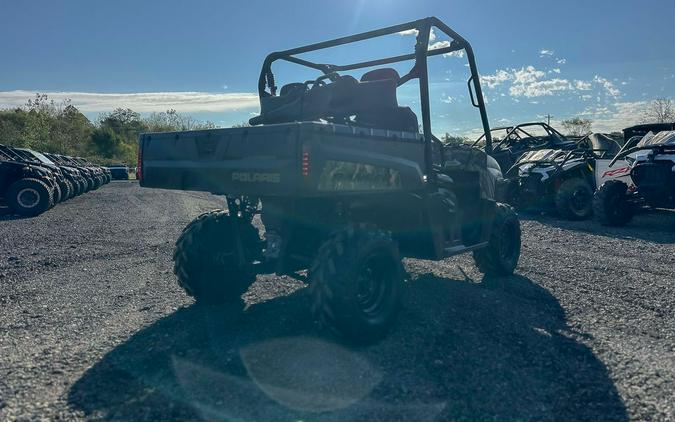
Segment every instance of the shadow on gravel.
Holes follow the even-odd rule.
[[[368,420],[627,420],[625,408],[604,366],[580,340],[585,337],[566,328],[564,313],[553,296],[528,279],[516,276],[505,280],[459,281],[426,274],[409,283],[406,305],[398,325],[382,343],[366,348],[347,348],[317,336],[309,315],[306,289],[256,305],[237,315],[225,309],[183,308],[131,337],[87,371],[69,391],[69,406],[91,419],[110,420]]]
[[[519,213],[521,220],[530,220],[539,222],[554,227],[591,234],[621,239],[640,239],[661,244],[671,244],[675,243],[675,211],[663,210],[658,210],[635,216],[633,220],[627,225],[623,227],[612,227],[604,226],[592,219],[584,221],[572,221],[561,219],[553,215],[547,214]]]

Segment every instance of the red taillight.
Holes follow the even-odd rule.
[[[137,160],[136,177],[139,182],[142,180],[142,138],[139,142],[138,149]]]
[[[309,176],[310,168],[310,154],[308,151],[304,151],[302,155],[302,175],[306,177]]]

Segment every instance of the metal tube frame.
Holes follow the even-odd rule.
[[[429,85],[427,61],[428,57],[464,50],[468,60],[471,76],[467,82],[473,106],[479,109],[486,142],[486,153],[492,153],[492,140],[488,118],[474,55],[471,44],[436,17],[428,17],[423,19],[344,37],[269,54],[264,61],[259,79],[258,88],[260,98],[276,95],[276,88],[271,67],[275,61],[282,60],[312,68],[327,74],[340,71],[346,71],[411,60],[415,60],[410,79],[419,78],[423,133],[425,144],[425,169],[428,177],[433,177],[431,120],[430,116]],[[416,30],[418,35],[414,53],[343,65],[316,63],[295,57],[296,55],[402,32],[409,30]],[[435,27],[452,39],[450,47],[429,50],[428,45],[431,29]]]

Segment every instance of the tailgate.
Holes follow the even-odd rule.
[[[237,194],[271,196],[292,194],[297,188],[296,178],[299,177],[298,142],[299,127],[296,123],[266,126],[193,131],[141,134],[139,139],[140,185],[144,187],[185,190],[204,191],[220,194]]]

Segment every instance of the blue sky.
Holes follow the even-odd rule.
[[[675,94],[675,46],[672,25],[675,7],[673,0],[619,1],[551,1],[365,0],[264,2],[260,1],[124,1],[106,2],[48,0],[44,1],[4,2],[0,19],[0,58],[0,108],[23,104],[35,92],[45,92],[57,100],[68,96],[90,118],[115,106],[130,107],[146,113],[171,108],[226,126],[246,120],[258,110],[255,90],[260,67],[266,53],[428,16],[436,15],[472,43],[483,80],[491,126],[533,120],[550,113],[555,121],[579,115],[593,119],[595,131],[617,130],[638,121],[647,101],[659,97],[673,98]],[[460,57],[438,57],[431,63],[433,131],[472,134],[479,125],[477,113],[467,104],[465,59]],[[343,61],[411,51],[415,37],[395,34],[379,45],[370,43],[329,53],[330,60]],[[398,101],[416,107],[415,86],[401,87]],[[305,74],[279,68],[282,83]],[[435,42],[443,42],[439,33]]]

